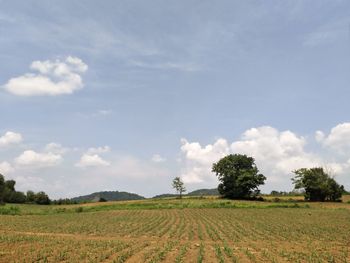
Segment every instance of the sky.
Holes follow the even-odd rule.
[[[180,175],[189,191],[201,188],[215,188],[219,182],[211,171],[211,165],[227,154],[238,153],[254,157],[258,168],[267,178],[261,191],[282,190],[289,191],[293,189],[291,179],[296,168],[323,166],[346,188],[350,190],[350,2],[343,0],[302,1],[298,0],[237,1],[227,0],[217,1],[197,0],[175,1],[165,0],[143,1],[86,1],[0,0],[0,172],[8,179],[15,179],[17,190],[46,191],[51,198],[72,197],[102,190],[113,190],[134,192],[149,197],[158,194],[172,192],[171,180]]]

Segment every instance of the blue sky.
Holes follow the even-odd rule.
[[[200,187],[215,187],[217,182],[210,170],[211,164],[226,154],[233,152],[250,154],[255,158],[259,167],[268,178],[264,191],[275,189],[291,190],[291,170],[299,167],[320,165],[328,167],[346,187],[350,189],[350,105],[348,101],[350,94],[350,3],[346,1],[165,1],[36,1],[4,1],[0,2],[0,110],[1,114],[0,135],[0,173],[17,180],[19,190],[44,190],[54,198],[88,193],[101,190],[121,190],[132,191],[148,196],[171,191],[171,178],[182,175],[189,191]]]

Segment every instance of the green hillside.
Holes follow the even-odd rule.
[[[77,203],[84,202],[97,202],[101,200],[110,201],[134,200],[138,200],[145,199],[144,197],[136,194],[127,192],[111,191],[100,191],[102,192],[97,192],[87,195],[77,197],[70,199],[74,202],[79,202]]]
[[[204,196],[219,195],[217,188],[213,188],[215,189],[200,189],[192,191],[186,194],[183,194],[183,196]],[[165,198],[177,197],[179,195],[175,194],[171,194],[167,193],[169,194],[163,194],[157,195],[153,197],[154,199]]]

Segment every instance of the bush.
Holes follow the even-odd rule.
[[[48,196],[45,192],[38,192],[35,196],[34,200],[36,204],[45,205],[47,205],[51,203],[51,201]]]
[[[80,206],[80,207],[75,208],[75,212],[78,213],[84,212],[83,211],[83,207]]]

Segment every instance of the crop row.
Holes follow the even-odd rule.
[[[164,209],[162,210],[128,210],[67,214],[46,215],[0,216],[0,262],[56,262],[60,261],[79,262],[350,262],[350,214],[348,210],[332,209],[209,209]]]

